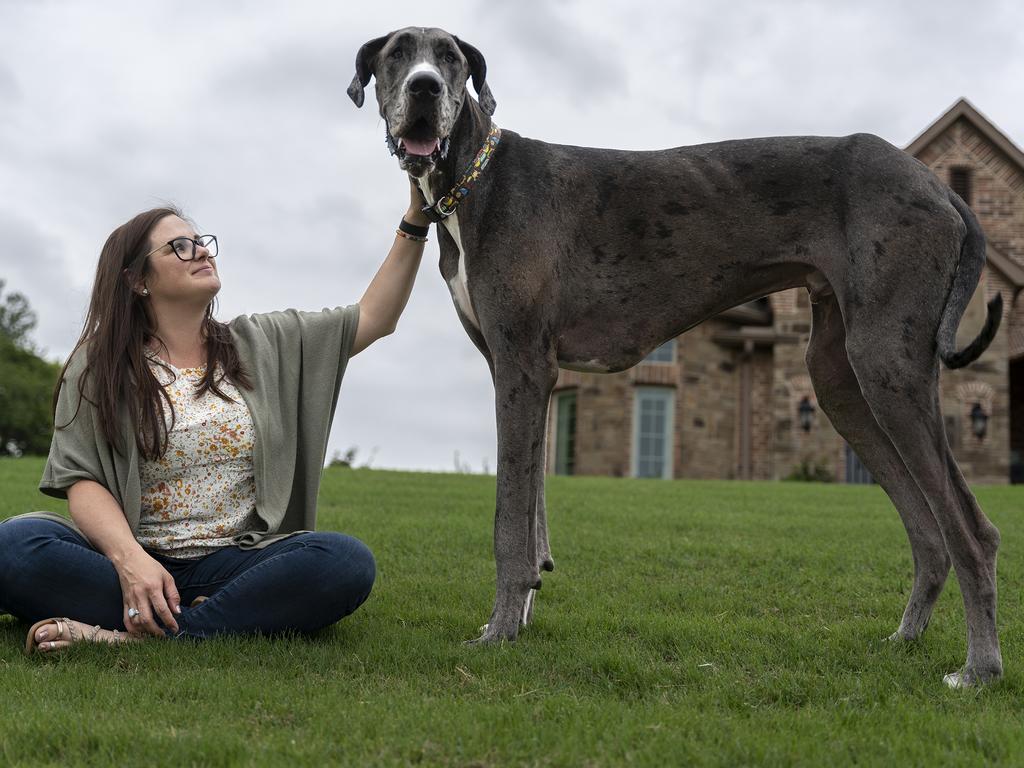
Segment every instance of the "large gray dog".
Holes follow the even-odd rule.
[[[810,291],[814,324],[806,359],[820,406],[888,494],[906,526],[916,569],[912,593],[894,639],[915,639],[924,631],[953,561],[963,595],[968,629],[967,664],[946,682],[962,687],[1001,677],[1002,663],[995,623],[997,530],[981,511],[954,460],[946,439],[937,390],[940,357],[948,367],[964,366],[981,355],[998,328],[1002,299],[990,301],[985,329],[966,350],[955,350],[955,332],[985,263],[985,239],[971,210],[923,165],[876,136],[766,138],[639,152],[554,145],[491,129],[495,100],[485,81],[486,63],[479,50],[440,29],[407,28],[367,42],[359,51],[349,95],[359,107],[372,75],[389,146],[423,192],[440,235],[440,271],[450,287],[459,318],[491,368],[496,394],[498,447],[495,546],[498,594],[480,641],[511,640],[530,619],[541,570],[552,570],[544,507],[545,435],[549,399],[559,367],[598,372],[620,371],[636,364],[655,347],[721,311],[763,295],[801,285]],[[480,101],[466,92],[470,76]],[[477,173],[463,176],[476,160]]]

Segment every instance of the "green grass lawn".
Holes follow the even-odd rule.
[[[952,576],[923,641],[907,646],[881,642],[898,624],[912,581],[909,547],[896,513],[878,487],[790,484],[550,478],[547,493],[556,572],[545,575],[533,623],[514,644],[482,648],[462,645],[488,617],[493,595],[493,477],[333,469],[324,473],[320,528],[346,531],[366,541],[376,553],[379,575],[372,597],[356,614],[312,639],[239,639],[75,649],[59,658],[25,658],[21,652],[26,626],[0,617],[0,764],[5,765],[656,765],[1024,765],[1021,599],[1024,491],[1007,487],[978,487],[979,501],[1004,535],[999,565],[999,615],[1006,679],[988,690],[947,691],[941,676],[961,666],[965,656],[965,627],[959,591]],[[64,505],[35,492],[42,461],[0,459],[0,518],[33,509],[61,510]]]

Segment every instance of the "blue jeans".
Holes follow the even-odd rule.
[[[310,633],[338,621],[358,608],[368,598],[375,576],[375,561],[369,549],[359,540],[333,531],[297,534],[259,549],[224,548],[198,559],[178,559],[149,552],[173,577],[181,599],[182,613],[175,617],[179,627],[178,637],[204,638],[224,634],[272,634],[287,631]],[[118,576],[112,562],[71,529],[48,520],[27,518],[0,523],[0,612],[6,611],[27,622],[63,616],[88,624],[124,630],[122,593]],[[194,608],[187,607],[199,595],[210,598]]]

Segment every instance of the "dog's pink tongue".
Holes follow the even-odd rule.
[[[435,138],[426,140],[419,140],[407,138],[403,138],[402,143],[408,155],[428,156],[434,152],[439,146],[439,139]]]

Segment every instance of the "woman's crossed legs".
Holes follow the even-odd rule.
[[[300,533],[258,549],[223,548],[205,557],[189,560],[172,558],[150,553],[173,577],[182,600],[182,613],[176,616],[180,631],[173,637],[205,638],[220,634],[271,634],[287,631],[309,633],[328,626],[356,610],[369,595],[375,576],[375,562],[369,550],[361,541],[337,532]],[[0,523],[0,608],[28,622],[64,615],[85,625],[124,630],[122,592],[114,565],[74,531],[53,521],[28,518]],[[112,632],[95,636],[97,640],[116,641]],[[187,607],[199,596],[209,597],[194,608]],[[42,628],[56,635],[52,625]]]

